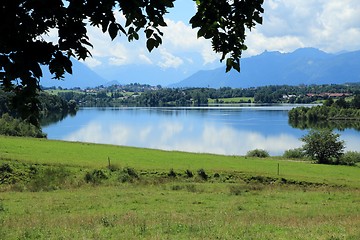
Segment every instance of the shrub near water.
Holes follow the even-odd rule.
[[[46,134],[42,133],[41,129],[40,129],[33,125],[25,121],[11,117],[8,113],[2,115],[0,119],[0,135],[11,136],[21,136],[28,137],[45,138]]]

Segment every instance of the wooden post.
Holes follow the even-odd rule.
[[[108,167],[110,170],[110,158],[108,156]]]
[[[280,164],[278,163],[277,171],[277,175],[281,174],[280,173]]]

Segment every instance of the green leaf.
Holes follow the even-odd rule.
[[[33,75],[37,78],[39,78],[43,76],[42,71],[39,64],[37,63],[35,63],[32,68],[31,71],[32,69]]]
[[[152,35],[154,32],[154,30],[150,29],[146,29],[145,31],[146,35],[146,39],[147,37],[149,39]]]
[[[199,29],[197,33],[197,38],[199,38],[205,35],[207,30],[205,27],[203,27]]]
[[[109,26],[109,27],[108,31],[110,36],[112,40],[114,40],[118,33],[119,29],[116,23],[112,22],[111,22]]]
[[[126,31],[121,24],[118,24],[119,29],[122,33],[126,35],[127,34]]]
[[[229,72],[233,66],[233,60],[231,58],[227,58],[226,63],[226,72]]]
[[[148,51],[151,52],[154,48],[155,46],[156,48],[157,42],[155,39],[151,38],[149,38],[146,43]]]
[[[65,57],[63,59],[63,66],[67,73],[68,72],[70,74],[72,74],[72,63],[70,59]]]
[[[232,64],[233,69],[234,69],[239,72],[240,72],[240,62],[238,61],[234,62],[236,61],[233,61],[233,66]]]

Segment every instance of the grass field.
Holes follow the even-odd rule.
[[[52,89],[50,90],[45,90],[45,92],[53,95],[58,95],[60,93],[72,92],[82,94],[84,94],[84,92],[77,90],[62,90],[56,89]]]
[[[243,103],[254,102],[254,98],[252,97],[236,97],[232,98],[219,98],[218,101],[222,103]],[[216,99],[210,99],[209,98],[208,103],[216,103]]]
[[[204,154],[198,154],[112,146],[21,138],[0,137],[0,239],[330,239],[360,239],[360,167],[318,165],[307,162],[291,161],[277,157],[262,159]],[[197,173],[200,168],[206,176]],[[110,158],[111,168],[107,168]]]

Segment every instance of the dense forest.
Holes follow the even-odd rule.
[[[44,137],[47,136],[42,133],[40,128],[29,123],[26,119],[22,119],[20,115],[15,111],[12,105],[17,103],[13,99],[13,93],[5,92],[0,89],[0,134],[4,135],[17,136]],[[52,95],[45,92],[41,92],[38,97],[38,103],[40,110],[40,114],[41,118],[40,123],[43,127],[44,126],[52,122],[58,121],[62,119],[69,114],[76,114],[78,107],[74,100],[67,101],[60,97],[56,95]]]
[[[38,102],[40,109],[41,117],[44,118],[54,113],[61,113],[65,114],[72,113],[76,113],[78,107],[76,101],[73,100],[67,101],[63,98],[57,95],[51,94],[44,92],[40,92],[38,98]],[[12,116],[19,117],[12,107],[13,101],[13,93],[5,92],[0,89],[0,115],[7,113]]]
[[[298,107],[293,109],[289,111],[289,123],[294,127],[303,129],[310,128],[319,128],[338,129],[353,128],[360,131],[360,94],[355,94],[350,101],[346,101],[344,97],[342,97],[336,100],[329,98],[325,101],[323,105],[315,106],[310,108],[308,107]]]

